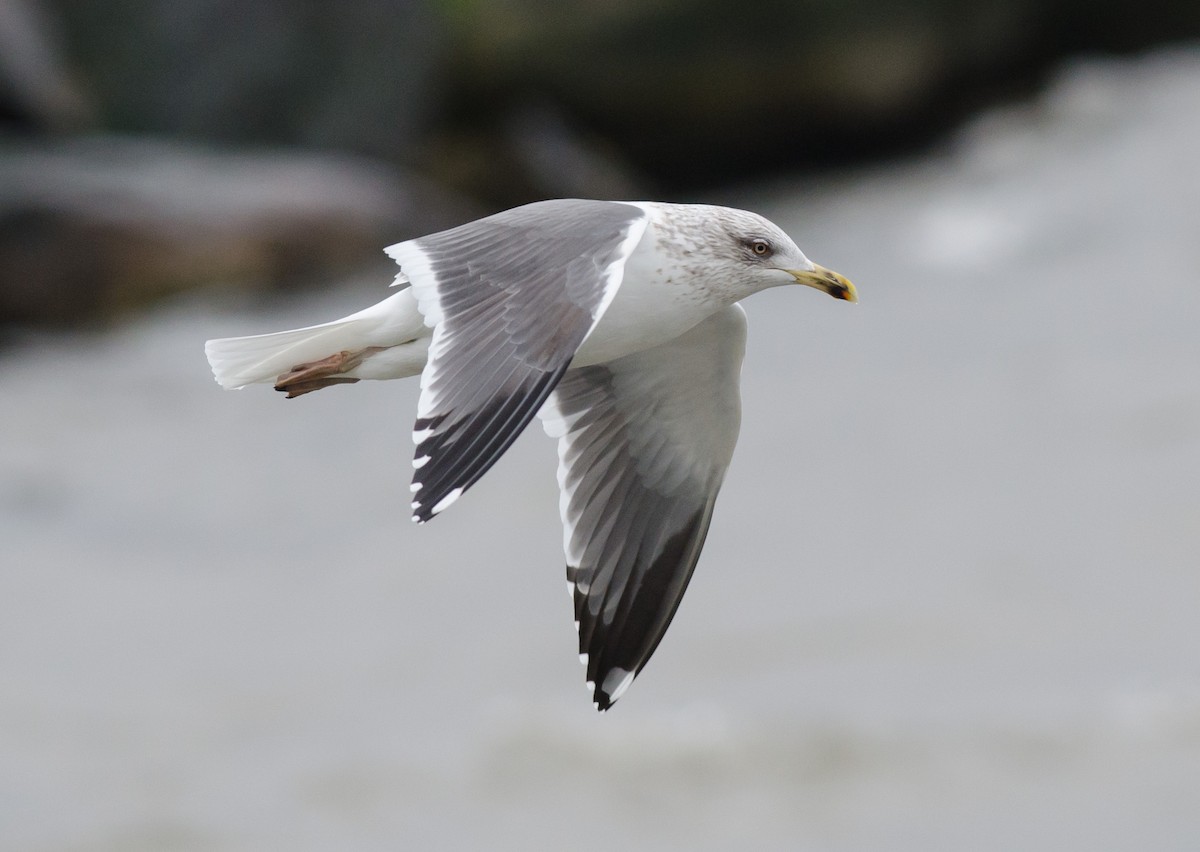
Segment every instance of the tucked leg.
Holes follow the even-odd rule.
[[[355,383],[360,379],[343,375],[360,365],[365,358],[378,352],[383,351],[384,347],[370,347],[357,351],[344,350],[326,358],[296,365],[287,372],[280,375],[275,382],[275,390],[287,393],[287,398],[291,398],[336,384]]]

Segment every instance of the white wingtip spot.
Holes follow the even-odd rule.
[[[460,487],[454,489],[439,501],[431,510],[431,514],[437,514],[453,504],[463,493],[463,489]]]
[[[414,430],[413,435],[413,439],[414,443],[419,445],[433,435],[435,430],[430,428],[419,430]]]
[[[576,586],[573,582],[567,580],[567,591],[569,598],[574,599],[575,592]]]
[[[579,656],[580,663],[586,667],[588,663],[589,658],[587,653],[581,653]]]
[[[595,686],[595,682],[590,680],[585,682],[585,690],[590,693],[594,692]]]
[[[619,699],[632,683],[635,673],[621,668],[612,668],[605,677],[601,687],[602,691],[608,695],[611,704]]]
[[[414,459],[412,463],[413,468],[417,470],[421,469],[423,467],[430,461],[431,457],[426,455]]]
[[[410,492],[415,493],[422,488],[422,483],[413,481],[410,485]],[[415,508],[420,504],[414,503],[413,506]]]

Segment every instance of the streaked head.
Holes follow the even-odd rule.
[[[811,262],[791,238],[775,224],[758,214],[733,208],[696,206],[692,209],[703,214],[704,245],[692,247],[709,255],[704,264],[717,274],[737,281],[750,292],[783,285],[800,284],[812,287],[840,300],[857,302],[857,293],[853,284],[842,275]]]

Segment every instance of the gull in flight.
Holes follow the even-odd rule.
[[[769,287],[803,284],[845,301],[858,301],[854,286],[841,275],[812,263],[780,228],[755,213],[717,206],[565,199],[530,204],[385,249],[400,266],[393,295],[355,314],[321,325],[278,333],[207,341],[206,354],[219,385],[230,389],[267,381],[291,398],[339,383],[422,376],[414,431],[412,518],[422,524],[452,505],[495,463],[536,415],[558,444],[558,476],[567,578],[587,681],[597,709],[606,710],[623,694],[654,652],[676,612],[700,554],[740,425],[739,381],[747,324],[739,301]]]

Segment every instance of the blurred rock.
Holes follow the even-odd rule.
[[[18,0],[0,0],[0,127],[39,131],[67,131],[81,128],[89,121],[89,111],[80,90],[68,72],[58,35],[41,6]]]
[[[239,153],[133,139],[95,138],[51,144],[0,148],[0,324],[54,324],[102,321],[163,295],[214,281],[259,286],[293,286],[380,262],[384,245],[471,219],[480,211],[459,198],[378,162],[344,156],[283,153]]]

